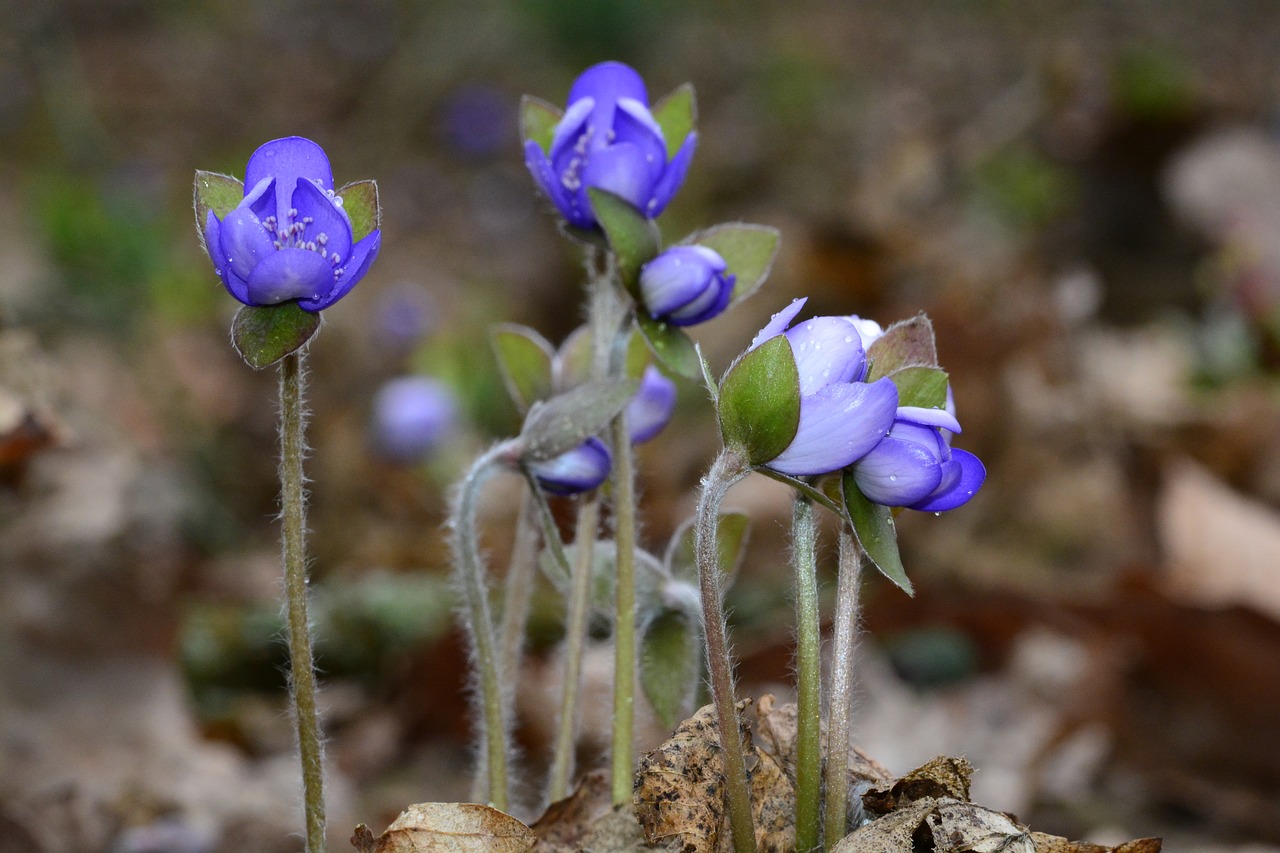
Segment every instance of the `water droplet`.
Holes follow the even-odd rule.
[[[935,512],[932,514],[936,517],[940,517],[941,516],[941,512]]]
[[[897,475],[890,475],[889,478],[890,482],[896,482],[898,478]]]

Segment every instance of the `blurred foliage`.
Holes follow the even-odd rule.
[[[1020,229],[1037,230],[1068,211],[1077,200],[1079,192],[1077,179],[1071,172],[1029,146],[1018,145],[991,155],[978,165],[973,176],[974,188],[979,199],[1009,225]]]
[[[1196,103],[1194,78],[1184,59],[1171,49],[1152,46],[1130,48],[1116,58],[1111,75],[1111,93],[1114,104],[1122,114],[1137,118],[1160,121],[1183,118],[1193,111]]]

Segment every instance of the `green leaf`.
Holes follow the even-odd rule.
[[[590,326],[585,324],[578,327],[565,338],[555,355],[553,363],[553,372],[556,391],[563,391],[589,381],[593,373],[593,338]]]
[[[207,214],[211,209],[220,221],[243,200],[244,190],[242,182],[234,177],[218,173],[196,170],[194,182],[194,209],[197,231],[201,245],[208,254],[204,236]]]
[[[719,414],[722,436],[726,446],[743,450],[751,466],[763,465],[783,452],[795,437],[800,417],[800,399],[798,371],[789,341],[784,335],[778,335],[743,356],[730,368],[720,385]]]
[[[377,183],[372,180],[363,180],[347,184],[337,191],[336,195],[342,199],[342,205],[351,221],[353,240],[358,241],[379,228],[381,212]]]
[[[899,396],[898,405],[940,409],[946,406],[946,395],[949,379],[948,374],[941,369],[929,367],[906,367],[894,371],[889,377],[897,387]]]
[[[935,339],[931,321],[922,313],[913,318],[893,324],[868,348],[867,357],[872,364],[865,381],[870,382],[889,375],[905,367],[938,367]]]
[[[638,280],[640,268],[659,253],[660,239],[656,224],[629,202],[617,195],[595,187],[589,187],[588,192],[594,213],[606,236],[611,250],[617,259],[618,270],[623,284],[634,297],[638,297]]]
[[[592,545],[591,560],[590,605],[594,612],[611,613],[615,605],[616,553],[616,541],[609,539],[597,539]],[[667,580],[657,559],[645,550],[637,548],[635,552],[636,584],[635,592],[639,611],[651,610],[659,605],[660,588]],[[561,595],[568,596],[572,580],[545,547],[539,554],[538,564],[547,579]],[[577,542],[563,546],[569,566],[574,566],[579,556]]]
[[[640,661],[640,680],[643,691],[659,720],[670,730],[685,716],[700,674],[700,653],[697,630],[685,614],[667,609],[646,624],[641,642]]]
[[[686,378],[697,379],[701,374],[700,358],[693,342],[680,328],[655,319],[642,312],[637,313],[637,325],[640,335],[658,361],[669,370]]]
[[[833,512],[842,519],[846,519],[846,513],[841,502],[833,501],[824,490],[817,488],[804,480],[767,468],[758,468],[759,473],[791,487],[809,499]]]
[[[913,587],[907,576],[900,557],[895,526],[891,508],[873,503],[860,492],[851,473],[845,473],[843,482],[845,503],[857,538],[862,548],[881,573],[909,595],[914,595]]]
[[[748,516],[739,512],[727,512],[719,514],[717,532],[718,564],[724,577],[729,578],[735,574],[743,558],[750,531],[750,521]],[[695,532],[692,520],[680,527],[671,538],[664,561],[668,571],[673,577],[693,582],[697,580],[697,571],[695,547]]]
[[[493,327],[490,332],[490,339],[506,388],[518,410],[522,413],[527,412],[535,401],[550,398],[553,393],[552,367],[555,350],[537,331],[521,325],[504,323]]]
[[[304,347],[321,326],[321,314],[304,311],[294,301],[277,305],[261,307],[242,306],[233,319],[232,330],[233,345],[244,361],[257,371],[269,366]]]
[[[768,275],[776,256],[780,240],[780,232],[773,227],[743,223],[725,223],[692,235],[683,242],[700,245],[715,250],[727,263],[727,272],[736,276],[731,302],[735,303],[752,295],[764,282]]]
[[[653,106],[651,113],[662,130],[666,144],[668,160],[674,157],[691,131],[696,128],[696,103],[694,90],[691,84],[685,82],[660,100]]]
[[[635,393],[639,383],[634,380],[608,380],[586,383],[548,400],[536,402],[529,410],[521,434],[525,447],[522,457],[524,461],[542,461],[550,459],[576,447],[589,437],[597,434],[625,407]]]
[[[545,153],[550,150],[555,128],[563,116],[563,110],[541,99],[526,94],[520,102],[520,132],[522,141],[534,141]]]

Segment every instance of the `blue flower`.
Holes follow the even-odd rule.
[[[959,433],[962,429],[952,410],[899,407],[889,434],[853,466],[854,480],[866,498],[882,505],[934,512],[946,511],[964,505],[979,489],[986,478],[985,466],[971,453],[950,447],[950,433]]]
[[[766,467],[794,476],[818,475],[847,467],[873,450],[893,425],[898,399],[897,387],[887,377],[872,383],[861,382],[866,372],[865,353],[858,324],[850,317],[815,317],[788,328],[807,300],[799,299],[773,317],[752,342],[752,349],[783,333],[791,345],[799,376],[800,405],[798,429],[788,448],[766,463]]]
[[[351,222],[334,187],[329,160],[318,144],[296,136],[267,142],[251,155],[246,168],[244,200],[221,221],[210,210],[204,223],[206,248],[228,292],[245,305],[264,306],[296,300],[301,309],[318,313],[344,296],[365,274],[378,253],[381,232],[376,230],[355,243]]]
[[[452,430],[456,416],[456,407],[453,396],[443,384],[431,378],[416,376],[407,376],[391,380],[384,384],[374,398],[371,429],[373,443],[381,454],[394,462],[417,462],[441,444]]]
[[[529,468],[542,488],[551,494],[564,496],[592,490],[602,484],[609,475],[612,461],[608,448],[599,438],[591,437],[580,445],[547,461],[529,463]]]
[[[571,225],[585,229],[598,228],[586,188],[595,186],[624,198],[649,218],[656,217],[664,210],[683,182],[696,147],[697,135],[690,131],[675,156],[668,160],[666,139],[650,110],[645,82],[633,68],[617,62],[604,62],[585,70],[571,87],[566,110],[556,126],[548,152],[532,139],[525,142],[526,164],[541,189]]]
[[[676,404],[677,390],[675,383],[654,366],[649,364],[644,372],[638,390],[627,406],[626,413],[632,444],[647,442],[663,430],[671,418]]]
[[[641,297],[646,309],[653,318],[678,326],[694,325],[713,318],[726,309],[733,292],[735,276],[725,274],[727,264],[717,252],[703,246],[687,245],[669,248],[641,268],[639,282]]]

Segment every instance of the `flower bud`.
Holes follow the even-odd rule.
[[[638,390],[626,408],[628,426],[633,444],[647,442],[663,430],[672,417],[676,403],[677,389],[674,382],[653,365],[648,365],[645,370]]]
[[[528,463],[529,469],[543,489],[550,494],[564,496],[589,491],[601,485],[609,475],[612,461],[608,447],[598,438],[590,437],[576,447],[564,453],[545,461]]]
[[[406,463],[417,462],[437,447],[451,431],[455,421],[456,407],[452,396],[444,385],[436,380],[419,376],[408,376],[390,380],[380,389],[374,398],[371,429],[371,438],[377,450],[391,461]]]
[[[853,475],[858,488],[870,501],[887,506],[934,512],[946,511],[963,505],[978,491],[985,479],[985,468],[977,457],[968,452],[950,447],[950,434],[961,432],[960,425],[953,414],[947,410],[900,406],[888,435],[871,451],[853,465]]]
[[[640,293],[646,310],[653,318],[678,326],[693,325],[712,318],[722,312],[728,304],[734,288],[735,276],[725,274],[727,264],[717,252],[703,246],[688,245],[670,248],[643,266],[640,273]]]

